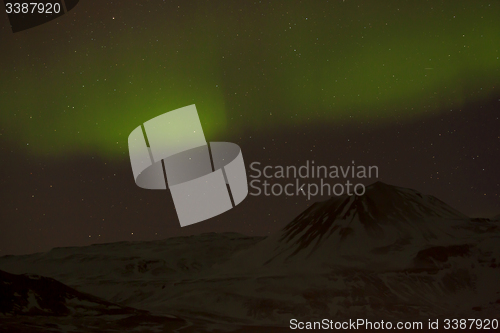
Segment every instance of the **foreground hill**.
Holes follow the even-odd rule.
[[[152,316],[148,312],[118,305],[88,294],[80,292],[53,279],[37,275],[15,275],[0,270],[0,332],[21,332],[64,331],[68,329],[74,330],[106,332],[127,329],[147,329],[176,328],[186,325],[186,321],[173,317],[160,317]]]

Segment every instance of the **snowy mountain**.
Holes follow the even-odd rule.
[[[60,248],[34,255],[0,257],[0,269],[15,273],[41,274],[54,278],[82,292],[89,293],[111,302],[160,315],[173,315],[191,322],[203,323],[207,329],[240,326],[287,326],[290,318],[318,319],[325,318],[366,318],[390,320],[442,318],[493,318],[500,310],[500,224],[486,219],[471,219],[436,198],[412,190],[376,182],[368,187],[364,196],[338,197],[313,205],[278,232],[266,238],[245,236],[233,233],[207,234],[148,242],[125,242],[70,248]]]
[[[433,246],[451,246],[465,242],[475,242],[477,237],[481,238],[482,232],[491,229],[498,229],[496,225],[476,222],[434,197],[411,190],[377,182],[367,187],[365,195],[335,197],[323,202],[314,204],[281,230],[257,245],[258,250],[254,249],[240,255],[236,261],[248,263],[252,262],[257,266],[266,266],[285,265],[301,267],[307,266],[316,269],[320,267],[346,267],[368,269],[383,269],[410,268],[416,254],[420,251]]]
[[[300,215],[281,231],[279,242],[283,245],[281,251],[288,254],[287,259],[300,253],[310,256],[319,249],[322,245],[331,246],[334,253],[356,260],[355,255],[361,256],[365,260],[367,255],[373,260],[373,254],[387,255],[388,252],[399,251],[416,241],[420,244],[438,239],[447,236],[440,227],[468,218],[434,197],[424,195],[412,190],[400,188],[378,182],[367,187],[365,195],[335,198],[316,204]]]
[[[487,313],[498,313],[500,306],[500,225],[487,219],[471,219],[434,197],[411,190],[378,182],[368,187],[364,196],[338,197],[313,205],[278,232],[245,251],[238,253],[229,260],[213,270],[213,279],[217,276],[221,279],[236,276],[242,280],[231,290],[236,294],[258,299],[254,304],[262,304],[263,299],[283,311],[317,313],[347,318],[368,316],[374,318],[413,318],[421,316],[483,316]]]

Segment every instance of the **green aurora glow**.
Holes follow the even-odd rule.
[[[63,154],[85,152],[120,158],[128,154],[127,139],[129,132],[144,122],[164,112],[195,103],[199,111],[206,137],[229,135],[254,128],[272,128],[292,126],[307,121],[333,124],[351,118],[361,123],[375,124],[396,121],[409,121],[415,117],[429,115],[489,96],[500,86],[500,3],[487,1],[402,2],[398,4],[386,1],[337,1],[334,5],[318,2],[302,4],[270,5],[232,3],[229,8],[210,4],[193,4],[177,16],[165,18],[168,8],[148,12],[146,6],[122,15],[109,8],[93,13],[92,6],[80,4],[69,19],[69,14],[43,26],[16,34],[2,30],[2,37],[11,48],[2,57],[0,96],[2,137],[23,147],[33,154]]]

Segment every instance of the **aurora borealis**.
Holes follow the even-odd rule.
[[[9,189],[2,222],[17,221],[0,237],[6,237],[1,253],[19,253],[88,242],[89,235],[108,234],[127,218],[126,230],[105,240],[129,239],[139,216],[154,216],[159,222],[135,234],[145,239],[176,234],[173,222],[167,231],[161,227],[165,206],[145,215],[138,202],[132,217],[126,203],[144,195],[149,208],[165,200],[165,194],[144,193],[134,187],[128,159],[127,136],[141,123],[167,111],[196,103],[207,140],[233,141],[241,145],[245,162],[256,160],[277,164],[290,160],[297,163],[314,158],[330,165],[352,160],[381,165],[381,176],[402,186],[423,186],[422,190],[446,196],[441,199],[457,206],[465,199],[464,212],[471,214],[500,214],[498,178],[499,157],[500,9],[499,1],[317,1],[311,2],[259,1],[237,2],[207,1],[110,1],[84,0],[68,14],[46,24],[14,34],[10,30],[6,15],[0,19],[1,56],[0,69],[0,130],[5,171],[4,189]],[[241,226],[220,221],[224,227],[200,226],[180,233],[231,229],[262,234],[277,227],[310,203],[298,202],[294,213],[279,201],[268,202],[269,208],[256,198],[247,207],[265,207],[253,220],[247,213]],[[55,224],[59,227],[74,214],[78,215],[73,229],[50,236]],[[80,205],[111,190],[109,202]],[[44,193],[44,202],[32,203],[39,190]],[[46,190],[60,182],[56,198]],[[35,245],[20,246],[15,240],[24,238]],[[447,180],[446,188],[436,178],[436,171]],[[117,192],[129,193],[129,198],[116,199]],[[98,217],[99,223],[85,221],[86,216]],[[281,217],[264,220],[269,211]],[[469,188],[472,183],[482,184],[477,191]],[[237,211],[226,219],[238,219]],[[266,227],[256,226],[260,220]]]
[[[36,153],[62,153],[97,149],[106,155],[127,153],[124,139],[137,124],[166,111],[194,103],[198,105],[208,135],[258,126],[283,127],[311,118],[318,122],[334,122],[342,118],[353,117],[363,121],[382,121],[397,117],[405,119],[434,112],[449,105],[458,107],[467,101],[486,97],[499,85],[500,3],[488,1],[402,2],[386,1],[380,2],[340,1],[293,4],[262,3],[220,4],[209,2],[178,3],[157,1],[113,4],[87,2],[68,16],[19,34],[9,34],[4,21],[3,38],[7,43],[2,56],[1,100],[3,108],[16,111],[0,113],[5,133],[10,139]]]

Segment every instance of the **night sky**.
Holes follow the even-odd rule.
[[[0,15],[0,164],[1,170],[0,255],[34,253],[57,247],[130,240],[141,241],[208,232],[235,231],[250,235],[266,235],[279,229],[314,202],[326,198],[248,196],[240,205],[218,217],[181,229],[169,191],[143,190],[134,184],[126,140],[131,131],[145,121],[176,108],[196,103],[207,141],[228,141],[240,145],[247,168],[254,160],[266,165],[303,165],[308,159],[318,165],[378,165],[380,181],[432,194],[469,216],[488,217],[500,214],[500,1],[296,1],[115,1],[84,0],[67,14],[43,25],[13,34],[6,14]]]

